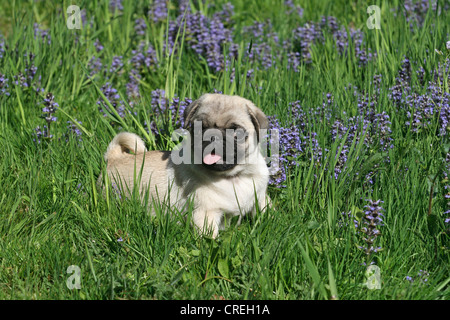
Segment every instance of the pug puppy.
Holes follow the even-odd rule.
[[[147,151],[143,139],[132,133],[119,133],[110,143],[104,156],[107,163],[106,171],[111,182],[117,186],[121,186],[123,193],[130,194],[135,186],[139,187],[141,197],[150,196],[153,201],[158,201],[185,212],[188,204],[192,201],[192,222],[201,234],[210,234],[214,239],[218,236],[219,230],[223,229],[225,217],[239,216],[238,225],[246,214],[255,214],[258,207],[261,211],[266,209],[270,201],[266,193],[269,179],[269,171],[259,147],[261,137],[260,130],[267,129],[268,121],[264,113],[250,101],[242,97],[217,94],[205,94],[186,108],[184,114],[184,128],[188,133],[180,146],[172,151]],[[103,179],[100,175],[98,182],[102,184]]]

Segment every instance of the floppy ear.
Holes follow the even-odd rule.
[[[260,130],[268,129],[268,125],[269,123],[267,118],[265,114],[257,107],[253,105],[254,106],[247,106],[248,112],[250,116],[252,122],[255,128],[255,130],[257,135],[258,143],[260,139]]]
[[[193,116],[199,107],[200,105],[200,101],[198,100],[196,100],[189,104],[184,111],[183,115],[184,121],[184,129],[185,129],[189,128],[191,124],[191,120]]]

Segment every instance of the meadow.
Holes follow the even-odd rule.
[[[450,296],[450,3],[446,1],[247,0],[61,1],[0,1],[0,264],[0,299],[134,299],[303,300],[319,299],[448,300]],[[127,199],[110,190],[103,196],[96,186],[97,176],[106,169],[103,154],[116,132],[130,131],[142,136],[149,150],[171,150],[176,144],[170,134],[183,124],[182,112],[190,102],[207,92],[239,95],[253,101],[270,118],[270,128],[279,131],[281,169],[271,176],[269,190],[274,206],[237,226],[235,220],[216,240],[198,235],[182,214],[166,207],[158,207],[153,218],[135,195]]]

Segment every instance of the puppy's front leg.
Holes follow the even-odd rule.
[[[201,235],[212,234],[213,239],[217,238],[219,232],[219,228],[222,218],[223,214],[224,213],[212,210],[209,211],[197,210],[193,212],[193,221],[198,230]]]

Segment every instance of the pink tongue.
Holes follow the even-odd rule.
[[[212,154],[207,154],[209,155],[205,155],[203,159],[203,162],[208,165],[211,165],[217,162],[221,159],[221,157],[220,155]]]

